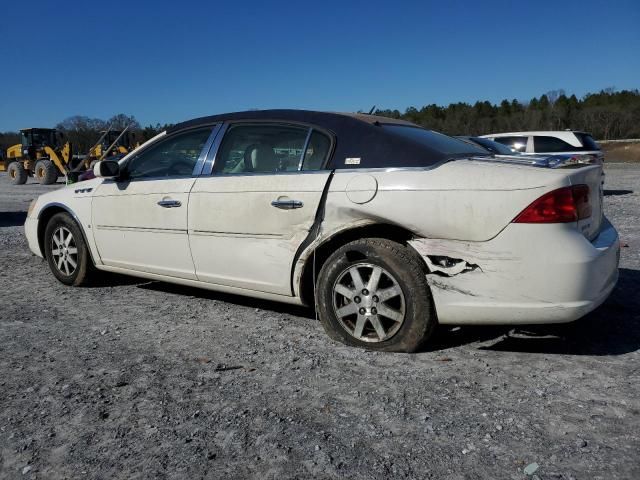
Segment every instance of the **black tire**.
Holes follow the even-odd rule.
[[[7,166],[7,171],[11,184],[16,185],[21,185],[26,183],[28,175],[21,162],[13,161]]]
[[[432,302],[431,293],[426,280],[424,265],[414,250],[388,239],[371,238],[353,241],[341,247],[330,256],[322,267],[317,281],[316,308],[324,328],[331,338],[344,344],[368,349],[395,352],[415,352],[431,335],[438,324]],[[364,295],[357,297],[356,281],[350,273],[356,267],[364,286],[373,286],[374,282],[370,281],[374,271],[382,272],[375,282],[375,291],[380,297],[365,289],[361,291]],[[351,293],[356,292],[351,300],[334,290],[345,279],[353,284],[347,287]],[[356,312],[338,318],[337,310],[346,307],[351,310],[357,303]],[[396,292],[399,288],[402,293],[383,301],[384,290]],[[403,317],[401,321],[384,316],[387,312],[397,315],[402,311]],[[358,331],[358,320],[364,317],[362,325]],[[382,331],[374,327],[373,316],[378,327],[382,326]],[[394,305],[386,304],[382,307],[383,302],[398,302]],[[337,299],[344,302],[338,309]],[[367,279],[365,275],[368,270],[372,271]]]
[[[58,176],[58,172],[57,168],[53,162],[49,160],[39,160],[35,165],[34,175],[39,184],[46,185],[54,184],[57,180]]]
[[[46,227],[44,241],[45,256],[52,272],[59,281],[67,285],[76,286],[83,286],[89,284],[95,276],[95,270],[90,255],[80,228],[70,215],[66,213],[57,213],[50,219]],[[66,250],[57,247],[62,243],[66,243]],[[68,232],[73,237],[68,242]],[[63,262],[59,259],[66,254]],[[76,267],[71,268],[74,262]],[[59,236],[62,231],[62,238]]]

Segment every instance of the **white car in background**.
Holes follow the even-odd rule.
[[[517,152],[524,154],[546,154],[553,155],[560,154],[583,155],[588,155],[597,159],[598,163],[602,163],[604,156],[599,146],[591,136],[590,134],[584,132],[567,130],[565,131],[545,131],[511,132],[482,135],[479,138],[486,138],[507,146]]]
[[[477,146],[401,121],[376,116],[285,110],[245,112],[201,118],[174,126],[118,161],[101,161],[93,167],[96,177],[41,196],[30,205],[25,227],[30,250],[46,259],[54,276],[64,284],[78,286],[88,283],[101,270],[296,304],[314,305],[325,329],[331,337],[348,345],[388,351],[415,351],[427,340],[437,324],[520,324],[571,322],[602,304],[617,283],[619,250],[618,233],[602,214],[601,165],[534,164],[503,161]]]

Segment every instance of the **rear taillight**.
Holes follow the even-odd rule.
[[[589,187],[586,185],[577,185],[569,187],[565,187],[549,192],[536,200],[518,215],[513,221],[513,223],[567,223],[572,222],[591,217],[591,206],[589,202]]]

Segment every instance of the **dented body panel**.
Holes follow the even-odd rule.
[[[466,264],[476,267],[463,271],[432,270],[427,276],[440,322],[444,324],[521,324],[570,322],[579,318],[602,303],[616,284],[618,272],[619,244],[617,232],[607,220],[597,238],[591,242],[569,224],[541,225],[511,224],[497,237],[487,242],[470,242],[435,239],[416,239],[408,242],[422,257],[439,256],[460,259]]]
[[[465,160],[461,160],[444,164],[434,169],[405,169],[362,172],[356,170],[348,171],[337,171],[331,183],[326,203],[325,227],[332,231],[336,225],[345,224],[361,218],[401,226],[422,237],[485,241],[494,237],[527,205],[551,188],[557,188],[570,184],[566,174],[551,170],[533,169],[522,166],[501,165]],[[349,198],[349,186],[354,180],[365,175],[376,179],[377,191],[367,203],[356,203]]]
[[[196,267],[197,280],[284,295],[293,295],[291,288],[291,272],[295,254],[298,248],[307,237],[314,222],[324,188],[331,172],[324,171],[290,175],[262,175],[214,176],[199,178],[191,192],[188,211],[190,248]],[[302,203],[300,208],[290,209],[273,208],[272,201],[296,200]]]

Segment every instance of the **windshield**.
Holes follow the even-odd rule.
[[[401,125],[388,125],[382,125],[386,130],[449,156],[461,157],[467,155],[471,156],[480,155],[486,156],[489,153],[484,149],[466,142],[434,131],[416,127]]]
[[[502,155],[515,155],[519,153],[513,150],[507,146],[503,144],[484,138],[470,137],[470,140],[482,146],[491,152],[495,154]]]

